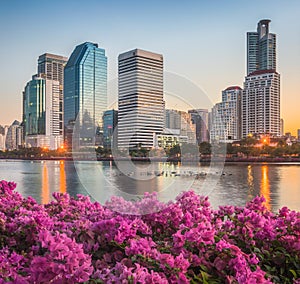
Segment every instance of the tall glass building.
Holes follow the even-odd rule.
[[[248,32],[247,35],[247,75],[255,71],[262,70],[276,70],[276,35],[269,32],[269,26],[270,20],[264,19],[259,22],[257,28],[257,32]]]
[[[79,45],[75,48],[68,61],[64,70],[64,114],[65,140],[70,148],[72,144],[73,128],[76,121],[76,126],[80,131],[80,145],[90,146],[95,144],[95,134],[103,132],[102,127],[102,119],[103,113],[107,108],[107,59],[104,49],[98,47],[98,44],[86,42]]]
[[[63,136],[61,131],[60,92],[60,85],[59,81],[42,78],[40,75],[35,75],[27,84],[23,93],[24,98],[23,105],[23,121],[25,128],[25,142],[27,147],[46,147],[52,149],[57,149],[63,144]]]
[[[118,111],[117,111],[113,109],[112,110],[108,110],[104,112],[103,119],[103,146],[106,148],[114,148],[114,150],[117,146],[117,137],[116,130],[118,115]]]
[[[46,110],[45,101],[45,80],[42,78],[33,76],[32,80],[28,82],[25,88],[24,93],[24,107],[25,129],[25,136],[32,135],[46,135],[45,126],[45,114]]]

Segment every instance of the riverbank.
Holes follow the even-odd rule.
[[[232,157],[224,159],[223,157],[214,157],[213,162],[238,163],[296,163],[300,163],[300,157],[239,157]],[[128,161],[129,159],[128,157],[104,157],[100,158],[84,156],[74,158],[72,157],[0,157],[0,160],[38,160],[36,161],[43,160],[56,160],[71,161],[75,160],[92,161]],[[208,157],[198,159],[190,158],[186,158],[182,159],[178,158],[160,157],[131,157],[130,160],[137,162],[183,162],[181,161],[188,162],[197,162],[209,163],[213,160]]]

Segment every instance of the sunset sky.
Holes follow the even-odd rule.
[[[0,125],[10,124],[16,119],[21,120],[22,110],[22,92],[26,84],[36,72],[38,56],[46,52],[69,56],[76,45],[86,41],[98,43],[100,47],[104,48],[108,57],[109,81],[117,77],[117,58],[119,53],[135,48],[140,48],[163,54],[165,70],[174,73],[190,80],[203,89],[211,101],[215,103],[221,101],[221,91],[232,84],[242,86],[246,71],[246,31],[256,31],[258,20],[271,18],[270,31],[277,34],[277,61],[278,71],[281,75],[281,116],[285,122],[285,132],[290,131],[295,135],[300,126],[300,22],[299,18],[300,1],[259,0],[249,1],[234,0],[220,1],[115,1],[102,0],[82,1],[30,1],[13,1],[1,1],[0,12],[0,87]]]

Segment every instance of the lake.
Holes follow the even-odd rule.
[[[242,206],[259,194],[266,198],[266,206],[274,212],[285,205],[294,210],[300,211],[300,163],[259,163],[255,164],[241,163],[235,163],[223,165],[166,163],[161,162],[145,163],[108,162],[84,161],[33,161],[11,160],[0,160],[0,179],[17,182],[17,189],[24,197],[31,196],[41,203],[47,203],[51,200],[53,192],[58,191],[63,193],[67,192],[71,195],[82,194],[91,196],[93,200],[103,203],[115,195],[121,196],[128,200],[135,200],[139,198],[146,192],[158,192],[159,199],[166,202],[170,200],[174,200],[177,195],[184,190],[192,189],[202,195],[208,195],[211,203],[214,208],[220,205],[235,205]]]

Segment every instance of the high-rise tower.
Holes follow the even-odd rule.
[[[276,69],[276,35],[269,32],[269,26],[270,20],[262,20],[258,23],[257,32],[247,32],[247,75],[245,79],[242,100],[242,137],[252,134],[261,135],[280,136],[280,76]]]
[[[155,133],[162,133],[164,125],[164,111],[163,88],[163,57],[162,55],[138,49],[136,49],[120,54],[118,58],[118,66],[119,84],[118,88],[119,92],[118,103],[119,110],[118,115],[118,148],[133,148],[138,147],[153,148],[153,138]]]
[[[276,35],[269,32],[269,23],[272,21],[264,19],[259,22],[257,28],[257,32],[248,32],[247,35],[247,75],[255,71],[262,70],[276,70]]]
[[[35,75],[27,84],[23,93],[24,99],[23,121],[25,128],[25,142],[27,147],[46,147],[52,149],[56,149],[62,146],[63,142],[60,105],[60,85],[59,81],[42,78],[40,75]]]
[[[59,104],[58,117],[59,131],[59,135],[63,135],[64,128],[63,124],[63,101],[64,93],[63,89],[64,85],[64,69],[67,62],[68,58],[63,56],[47,53],[39,56],[38,61],[38,66],[37,70],[40,77],[45,79],[59,82]]]
[[[45,74],[45,78],[51,80],[59,81],[60,84],[63,88],[64,76],[64,68],[67,62],[68,58],[63,56],[56,55],[48,53],[39,56],[38,61],[38,74]]]
[[[101,131],[103,113],[107,108],[107,58],[105,55],[105,50],[98,47],[98,44],[86,42],[76,47],[70,57],[64,70],[64,122],[66,133],[65,138],[69,148],[72,146],[72,141],[73,127],[75,123],[77,119],[77,125],[81,131],[85,128],[86,129],[85,134],[81,132],[80,145],[91,145],[95,143],[95,133]]]

